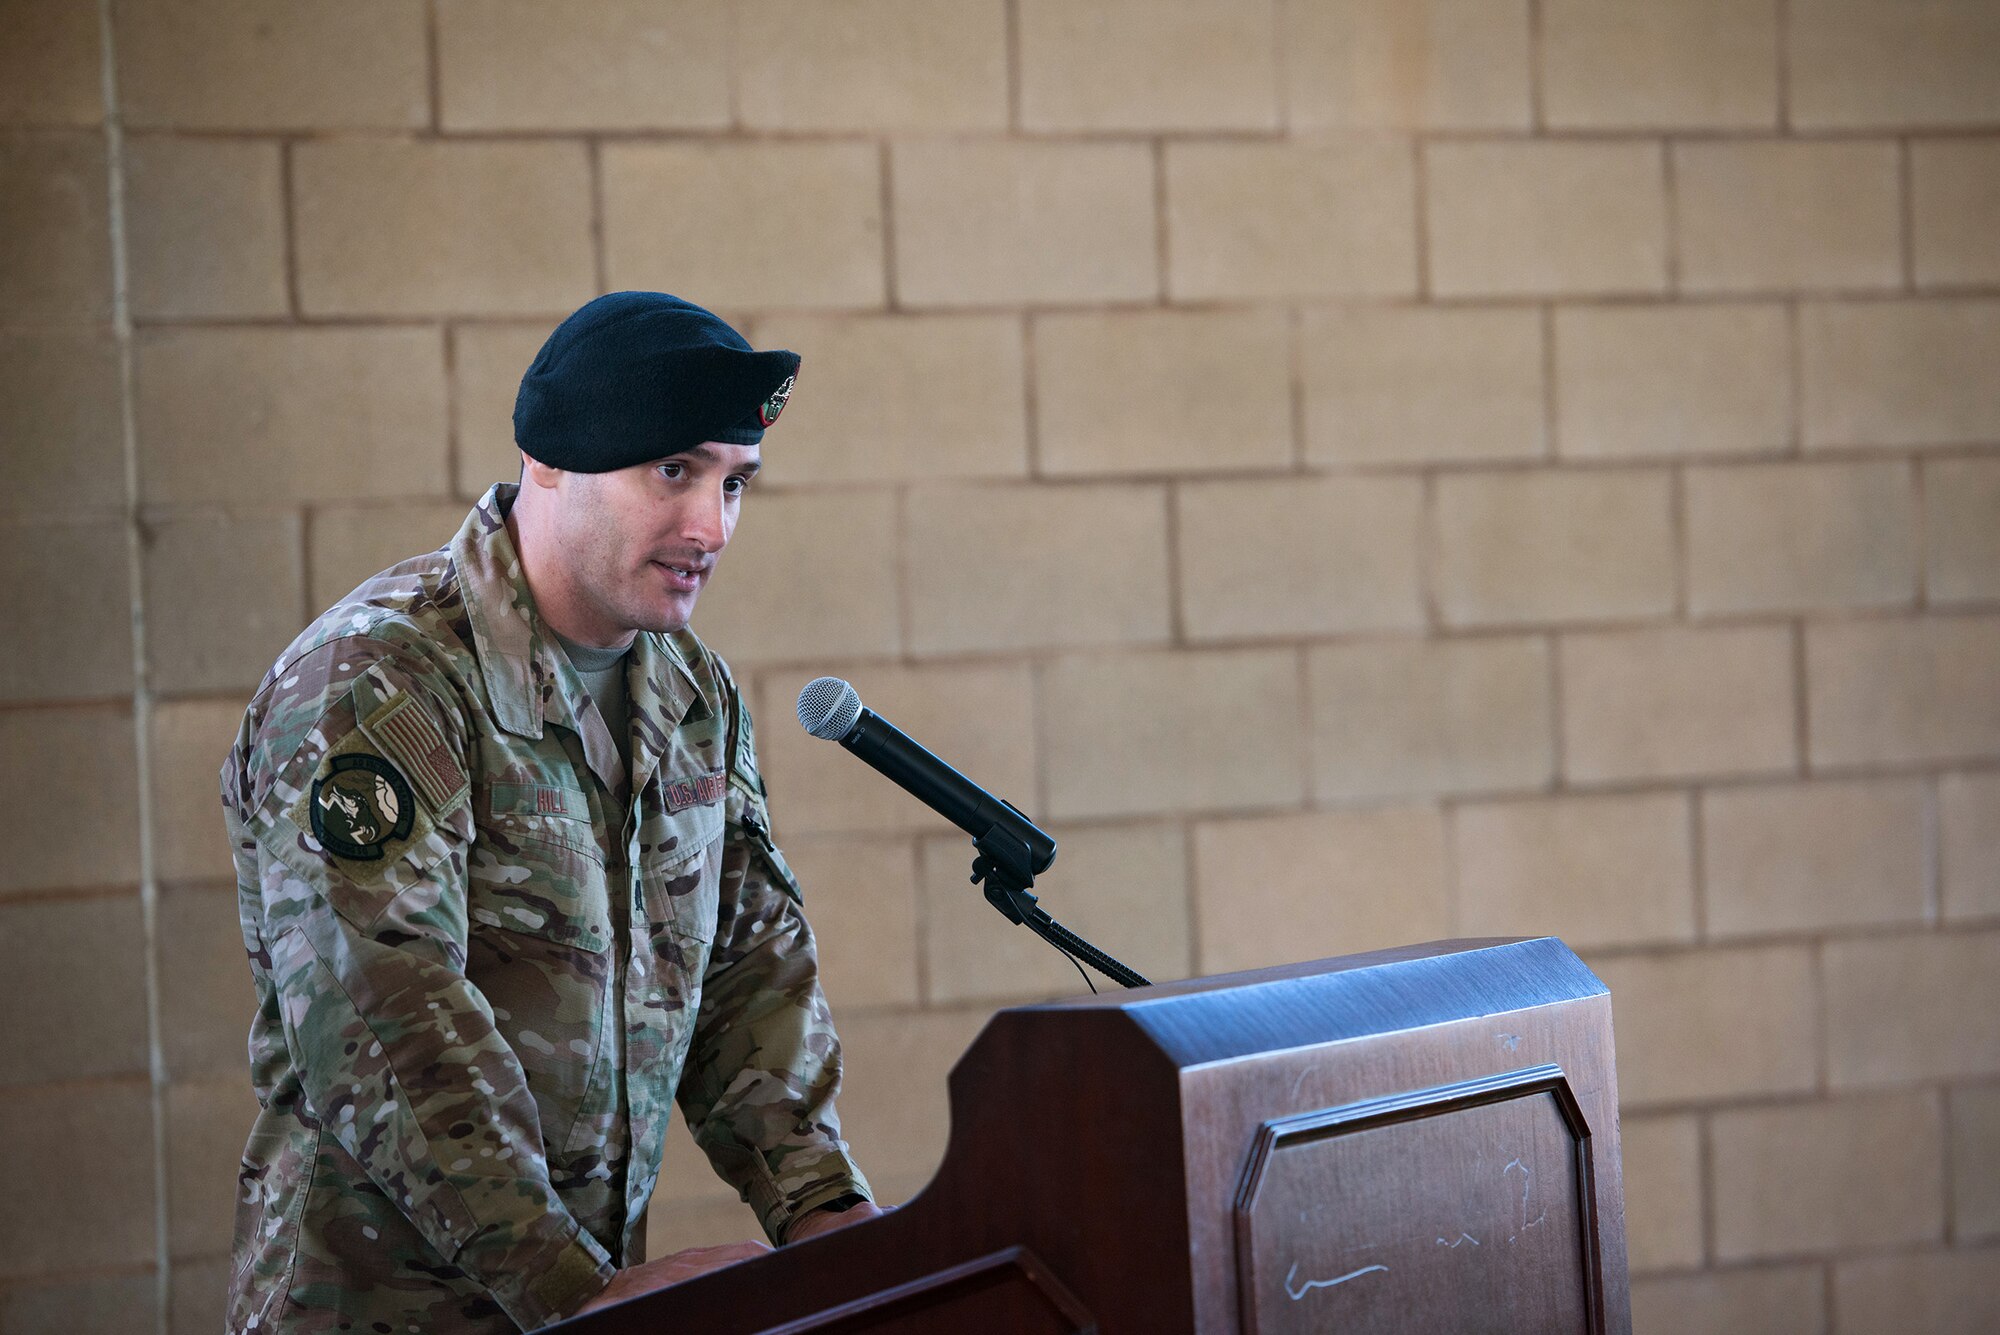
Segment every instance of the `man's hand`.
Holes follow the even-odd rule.
[[[747,1240],[723,1245],[687,1249],[619,1271],[604,1290],[572,1315],[582,1315],[630,1298],[745,1260],[769,1253],[773,1249],[763,1240]]]
[[[886,1211],[872,1202],[861,1201],[842,1211],[814,1210],[794,1222],[784,1238],[787,1244],[795,1243],[816,1235],[828,1232],[884,1215]]]

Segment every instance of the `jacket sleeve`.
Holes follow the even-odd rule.
[[[548,1178],[536,1106],[517,1056],[496,1028],[491,1006],[467,977],[467,856],[473,828],[466,802],[462,724],[411,671],[337,643],[300,665],[253,709],[257,725],[237,793],[258,846],[264,936],[289,1054],[313,1113],[442,1256],[483,1287],[519,1326],[529,1330],[572,1312],[616,1273],[605,1251],[564,1208]]]
[[[848,1193],[872,1199],[872,1191],[842,1139],[834,1102],[841,1080],[841,1047],[821,985],[813,936],[801,907],[797,884],[770,837],[763,785],[756,768],[748,715],[732,688],[727,694],[735,712],[717,929],[693,1040],[677,1101],[714,1168],[749,1202],[773,1243],[782,1243],[793,1220]]]

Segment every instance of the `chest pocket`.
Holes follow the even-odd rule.
[[[719,803],[682,812],[671,819],[671,847],[642,855],[640,866],[641,897],[646,915],[654,929],[667,928],[683,938],[703,943],[711,942],[716,934],[724,816]]]
[[[584,808],[582,794],[557,789],[558,797],[542,799],[539,809],[523,806],[518,785],[498,783],[474,787],[477,836],[469,863],[470,916],[474,929],[501,930],[595,953],[607,950],[613,939],[608,890],[602,854],[590,819],[563,809],[566,800],[580,813]]]

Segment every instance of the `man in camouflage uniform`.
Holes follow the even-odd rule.
[[[318,619],[282,655],[253,698],[221,776],[245,938],[260,1004],[250,1037],[252,1077],[262,1109],[243,1156],[229,1310],[232,1331],[483,1332],[530,1328],[752,1254],[762,1243],[703,1250],[637,1267],[672,1103],[677,1100],[698,1142],[779,1244],[876,1213],[833,1112],[840,1060],[795,882],[773,843],[748,713],[725,665],[685,628],[798,366],[792,353],[755,352],[715,316],[660,294],[621,293],[593,301],[558,329],[527,374],[516,416],[524,481],[489,490],[447,547],[383,571]],[[624,710],[589,692],[570,656],[624,643]]]

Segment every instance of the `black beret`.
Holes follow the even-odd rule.
[[[532,458],[571,472],[608,472],[687,450],[707,441],[754,445],[786,405],[801,359],[789,350],[756,351],[731,326],[701,307],[664,293],[628,291],[602,295],[580,308],[552,332],[523,377],[514,409],[515,442]]]

